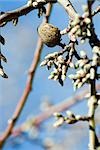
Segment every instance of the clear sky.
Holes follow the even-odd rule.
[[[6,40],[6,45],[1,47],[3,54],[7,57],[8,63],[6,64],[3,63],[4,68],[7,73],[9,77],[7,80],[0,77],[0,131],[3,132],[7,125],[7,121],[12,115],[21,96],[26,83],[28,69],[31,63],[33,58],[37,40],[38,35],[37,32],[37,26],[42,22],[42,17],[38,19],[37,13],[37,9],[25,16],[19,18],[18,24],[15,28],[11,22],[7,24],[7,25],[0,29],[2,35]],[[61,102],[61,100],[66,99],[76,93],[73,90],[71,79],[67,79],[63,87],[60,86],[57,82],[49,80],[48,79],[50,72],[45,69],[47,68],[41,68],[39,65],[35,76],[33,90],[30,95],[18,121],[17,126],[21,124],[28,116],[32,115],[36,115],[40,113],[40,104],[44,97],[48,97],[51,103],[55,104]],[[33,150],[31,149],[38,150],[44,150],[43,146],[43,142],[46,137],[53,137],[54,139],[58,138],[58,144],[60,139],[57,137],[62,137],[62,139],[70,137],[69,138],[67,141],[71,145],[68,150],[77,150],[77,146],[75,149],[75,142],[73,145],[70,141],[71,137],[74,141],[75,136],[78,136],[77,141],[75,138],[76,146],[79,142],[80,144],[79,150],[85,150],[88,144],[88,128],[83,129],[84,137],[81,136],[81,142],[79,137],[80,133],[77,129],[76,133],[74,130],[72,133],[68,132],[69,126],[55,131],[50,132],[47,128],[48,126],[53,124],[53,119],[49,120],[42,125],[40,134],[38,139],[32,140],[34,139],[28,140],[27,135],[20,139],[16,139],[14,144],[10,140],[6,145],[3,150],[28,150],[26,149]],[[53,10],[51,15],[50,22],[57,26],[62,30],[68,25],[68,16],[61,6],[57,4],[54,4]],[[0,11],[6,11],[15,9],[25,4],[27,2],[24,0],[0,0]],[[82,114],[87,113],[87,107],[86,102],[81,103],[71,109],[77,114],[78,113]],[[42,53],[41,60],[42,61],[45,55],[51,52],[59,50],[59,47],[57,46],[51,49],[46,46],[45,45]],[[81,5],[86,2],[83,0],[73,0],[74,7],[77,7],[77,11],[82,14],[82,10]],[[99,15],[94,18],[95,27],[99,37],[100,37],[100,21],[97,20],[100,19]],[[78,52],[81,48],[81,50],[87,50],[88,55],[91,55],[91,48],[87,45],[82,45],[82,47],[78,47]],[[64,35],[63,40],[64,42],[68,41],[68,37]],[[97,0],[95,7],[99,2]],[[86,140],[83,139],[86,135]],[[68,74],[71,72],[69,70]],[[66,131],[66,136],[65,134]]]

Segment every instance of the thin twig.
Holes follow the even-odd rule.
[[[37,45],[34,56],[33,61],[30,67],[28,76],[25,89],[24,90],[21,98],[20,99],[15,111],[12,117],[8,122],[8,126],[6,130],[0,138],[0,148],[2,148],[7,138],[10,136],[13,129],[19,117],[21,112],[22,112],[24,106],[30,93],[32,89],[32,81],[33,83],[35,73],[39,62],[41,53],[43,46],[43,44],[40,38],[39,37],[37,44]],[[52,8],[51,4],[48,4],[46,17],[45,20],[42,21],[48,22],[48,20],[50,16],[51,8]]]
[[[100,6],[99,6],[92,12],[92,16],[94,16],[98,13],[100,13]]]

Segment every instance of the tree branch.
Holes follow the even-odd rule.
[[[12,117],[8,122],[8,126],[6,130],[2,136],[0,138],[0,148],[2,148],[7,138],[10,136],[14,126],[16,123],[20,115],[20,114],[22,111],[28,97],[32,89],[32,84],[36,70],[39,62],[41,53],[43,46],[43,44],[40,38],[39,37],[37,44],[37,45],[34,56],[33,61],[30,67],[29,72],[27,79],[26,86],[23,92],[22,97],[21,97],[14,113]],[[42,21],[48,22],[48,20],[50,16],[51,9],[52,7],[50,3],[49,3],[47,8],[47,12],[45,20]]]
[[[57,0],[58,2],[59,3],[63,6],[66,11],[71,19],[74,20],[75,18],[75,16],[77,13],[75,9],[70,1],[71,0]]]
[[[33,2],[33,3],[29,5],[27,4],[15,10],[10,11],[6,12],[2,12],[0,16],[0,26],[2,26],[6,24],[7,22],[12,21],[12,20],[24,15],[26,15],[33,10],[36,9],[43,7],[44,5],[50,2],[50,3],[54,3],[58,2],[59,3],[64,7],[68,14],[73,20],[75,17],[76,12],[73,6],[69,0],[35,0],[35,2]]]
[[[35,9],[37,9],[50,2],[53,3],[57,2],[55,1],[57,0],[43,0],[45,1],[39,0],[41,1],[38,0],[37,2],[37,0],[30,5],[27,4],[15,10],[9,11],[1,14],[0,17],[0,25],[1,27],[3,23],[8,22],[13,20],[11,19],[15,19],[21,16],[26,15],[30,12]]]
[[[88,116],[90,117],[89,122],[89,149],[92,150],[97,149],[96,141],[98,140],[97,135],[96,137],[95,121],[95,112],[98,100],[97,101],[96,92],[96,80],[97,68],[98,64],[97,66],[97,60],[95,64],[94,62],[95,58],[96,55],[99,59],[99,56],[95,53],[93,51],[92,64],[91,68],[92,72],[91,71],[92,77],[90,79],[90,96],[91,96],[88,101],[88,109],[89,107]],[[100,42],[96,35],[93,22],[92,15],[92,6],[95,1],[95,0],[90,1],[90,0],[87,1],[88,7],[89,17],[91,21],[91,28],[90,33],[91,31],[91,36],[89,38],[89,42],[92,48],[94,48],[96,46],[100,47],[98,46],[100,46]]]
[[[41,125],[41,123],[42,123],[47,119],[53,115],[53,113],[58,112],[62,112],[69,109],[70,108],[78,104],[83,101],[84,96],[88,94],[89,90],[85,89],[86,90],[79,92],[81,93],[78,93],[71,98],[70,98],[63,100],[59,103],[53,106],[51,106],[45,111],[32,118],[32,125],[36,126],[37,127]],[[16,128],[12,130],[12,134],[17,135],[15,134],[19,133],[23,131],[23,129],[24,124],[27,124],[27,121],[25,121],[21,126]],[[97,90],[100,90],[100,84],[99,84],[96,86]]]

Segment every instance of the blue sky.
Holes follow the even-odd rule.
[[[34,11],[25,16],[19,18],[18,26],[14,27],[11,22],[1,29],[1,33],[4,37],[6,39],[6,43],[5,46],[1,46],[3,54],[7,57],[8,61],[7,65],[3,63],[4,68],[7,73],[9,77],[7,80],[0,78],[0,115],[1,113],[0,120],[0,130],[1,132],[5,129],[7,125],[7,121],[12,115],[21,96],[26,83],[28,69],[32,61],[36,45],[38,35],[37,32],[37,26],[41,23],[42,19],[42,17],[39,19],[37,16],[37,10]],[[54,81],[48,80],[48,76],[50,72],[45,69],[38,66],[35,77],[34,82],[33,90],[30,95],[22,112],[17,124],[18,125],[24,121],[29,115],[35,115],[39,113],[40,111],[40,104],[42,99],[43,101],[43,97],[48,96],[51,102],[55,104],[66,98],[71,96],[75,93],[72,86],[71,80],[67,79],[63,87],[61,87],[58,83]],[[68,24],[68,16],[61,6],[57,4],[55,4],[50,19],[50,23],[52,23],[60,28],[61,30],[65,28]],[[1,11],[6,11],[15,9],[21,6],[27,2],[25,0],[21,1],[17,0],[1,0],[0,3],[0,7]],[[14,148],[11,144],[9,148],[8,144],[4,149],[6,150],[10,149],[11,150],[17,149],[19,150],[26,149],[24,150],[30,149],[30,150],[34,147],[34,149],[39,150],[43,149],[38,145],[36,144],[32,145],[31,141],[30,142],[22,143],[21,146],[16,147]],[[78,105],[73,108],[71,108],[74,112],[78,113],[83,114],[87,112],[87,107],[86,102],[83,103]],[[59,46],[52,49],[45,46],[44,47],[41,57],[41,61],[42,61],[45,55],[51,52],[59,50]],[[98,14],[98,16],[94,17],[94,21],[96,29],[96,33],[98,33],[99,38],[100,36],[100,22],[97,20],[100,19]],[[74,0],[74,5],[80,13],[82,13],[81,4],[85,3],[85,1],[80,0],[76,1]],[[87,45],[82,45],[82,47],[78,47],[78,50],[83,49],[88,49],[88,53],[90,56],[90,47]],[[68,37],[64,35],[63,41],[68,41]],[[41,136],[42,139],[45,138],[46,134]],[[76,147],[68,149],[71,150],[77,150],[74,148]],[[88,141],[84,141],[86,147]],[[80,150],[85,148],[81,145]],[[51,120],[47,122],[49,122],[52,124]],[[47,132],[44,129],[43,132]],[[77,133],[74,134],[77,135]],[[88,135],[88,133],[85,134]],[[97,3],[98,5],[98,0]],[[3,118],[2,116],[3,113]]]

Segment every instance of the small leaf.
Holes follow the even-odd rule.
[[[0,54],[0,60],[2,60],[7,63],[7,61],[6,57],[2,54]]]
[[[47,69],[50,70],[51,68],[52,67],[47,65]]]
[[[4,75],[2,77],[7,79],[8,77],[8,75],[4,73]]]
[[[8,23],[6,22],[2,22],[4,23],[0,24],[0,27],[2,27],[6,25]]]
[[[0,34],[0,42],[4,45],[5,44],[5,40]]]
[[[58,82],[59,82],[62,87],[63,85],[63,80],[60,78],[59,77]]]
[[[43,13],[46,14],[46,8],[43,6],[42,5]]]
[[[44,6],[42,6],[42,7],[38,9],[38,16],[39,18],[44,14],[42,13],[46,14],[46,10]]]
[[[8,78],[8,77],[5,73],[2,66],[0,66],[0,75],[4,78]]]
[[[64,122],[64,118],[62,117],[60,117],[53,125],[55,127],[57,127],[61,126]]]
[[[45,60],[41,62],[40,65],[41,66],[45,66],[46,65],[48,61],[46,60]]]
[[[18,23],[18,18],[12,20],[14,26],[16,26]]]

